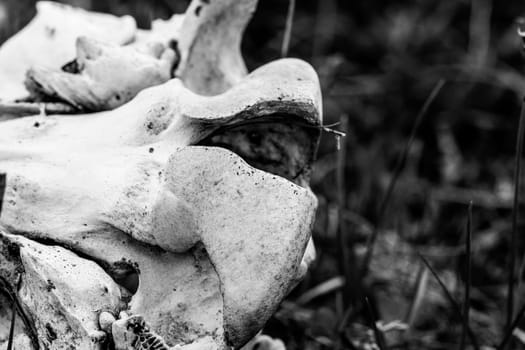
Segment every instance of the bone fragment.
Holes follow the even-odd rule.
[[[124,44],[132,40],[136,30],[135,20],[129,16],[120,17],[104,14],[91,12],[50,1],[39,1],[37,5],[37,14],[26,27],[3,44],[0,51],[0,98],[6,101],[10,101],[26,96],[27,92],[23,84],[26,72],[29,68],[37,66],[49,69],[58,69],[75,57],[75,43],[78,37],[86,36],[96,40],[103,40],[109,43]]]

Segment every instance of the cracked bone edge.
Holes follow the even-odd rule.
[[[26,86],[29,91],[35,91],[37,95],[56,97],[80,109],[91,111],[107,110],[116,108],[131,100],[143,89],[164,83],[171,78],[171,71],[175,61],[175,52],[171,49],[158,42],[150,42],[141,47],[119,46],[105,43],[82,36],[78,38],[76,43],[77,53],[76,61],[80,71],[76,74],[69,73],[59,69],[52,69],[37,67],[30,68],[27,73]]]
[[[240,47],[243,33],[256,8],[257,0],[217,0],[211,1],[193,0],[185,13],[184,21],[181,27],[178,46],[181,53],[181,61],[176,71],[176,76],[180,77],[188,88],[197,93],[205,95],[215,95],[223,92],[235,84],[247,74],[247,70],[241,54]]]
[[[0,242],[3,259],[0,265],[0,278],[7,282],[12,268],[7,265],[16,264],[22,279],[20,290],[16,291],[16,286],[10,284],[10,289],[14,292],[25,314],[30,315],[39,345],[43,348],[58,348],[70,346],[81,349],[100,349],[107,335],[98,328],[98,312],[103,311],[117,313],[121,305],[119,286],[94,262],[84,259],[61,247],[44,245],[20,236],[16,236],[0,231]]]
[[[135,20],[129,16],[118,17],[111,15],[86,11],[81,9],[49,1],[39,1],[37,5],[37,14],[26,27],[5,42],[0,49],[0,98],[4,100],[13,100],[26,96],[27,92],[23,84],[26,72],[30,67],[37,66],[50,69],[58,69],[75,57],[75,42],[80,35],[116,44],[125,44],[133,40],[136,30]]]
[[[79,248],[104,224],[152,245],[158,245],[167,251],[185,251],[193,242],[201,241],[219,278],[224,305],[224,329],[230,342],[238,347],[249,340],[264,324],[274,311],[300,273],[300,265],[309,238],[317,200],[309,189],[300,187],[284,179],[250,167],[237,155],[221,148],[187,147],[174,152],[167,165],[143,162],[142,156],[127,156],[121,160],[110,158],[102,162],[102,156],[94,156],[97,162],[87,161],[74,152],[61,163],[52,165],[36,159],[32,162],[6,162],[1,165],[7,172],[5,203],[0,219],[13,232],[30,233],[43,239],[50,239]],[[157,272],[141,275],[139,290],[132,300],[130,309],[137,313],[147,312],[149,308],[141,308],[146,302],[156,306],[162,298],[163,287],[156,294],[140,293],[141,288],[155,288],[159,281],[159,273],[165,269],[171,271],[176,264],[163,262],[159,254],[149,263],[157,265]],[[129,253],[124,249],[118,260],[125,259]],[[213,334],[215,330],[210,326],[207,331]],[[90,256],[94,254],[92,250],[83,254]],[[51,161],[56,163],[56,156],[51,156]],[[128,179],[123,188],[122,179]]]

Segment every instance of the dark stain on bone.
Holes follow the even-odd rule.
[[[56,28],[51,26],[45,26],[45,31],[46,35],[50,38],[52,38],[54,37],[56,32]]]
[[[253,167],[281,176],[301,186],[307,183],[310,173],[310,165],[315,153],[315,144],[310,141],[317,138],[319,131],[315,129],[303,127],[294,121],[295,116],[279,115],[264,117],[252,121],[248,120],[221,128],[198,143],[199,145],[214,146],[225,148],[237,154]],[[254,175],[249,172],[248,176]]]
[[[46,337],[49,342],[52,342],[57,339],[57,335],[55,330],[51,327],[50,323],[46,323],[45,327],[46,329]]]
[[[0,216],[1,214],[3,201],[5,193],[6,183],[6,174],[4,173],[0,173]]]
[[[49,293],[50,292],[54,289],[56,289],[55,285],[54,284],[51,280],[48,279],[47,282],[46,289]]]

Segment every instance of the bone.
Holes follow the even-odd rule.
[[[176,71],[176,76],[180,77],[192,91],[205,95],[215,95],[225,91],[237,83],[248,73],[241,53],[240,48],[243,32],[253,13],[257,4],[257,0],[216,0],[212,1],[194,0],[187,9],[180,33],[179,46],[181,54],[181,62]]]
[[[58,69],[75,57],[75,42],[81,35],[97,40],[103,40],[109,43],[124,44],[133,40],[137,28],[134,19],[129,16],[118,18],[111,15],[90,12],[54,2],[40,1],[37,5],[37,14],[26,27],[2,45],[0,52],[0,98],[7,101],[25,97],[27,92],[24,86],[25,72],[32,67],[37,66],[48,69]]]
[[[258,0],[218,0],[213,2],[193,0],[184,16],[174,15],[170,21],[154,21],[152,31],[137,30],[134,20],[128,16],[120,18],[102,14],[88,12],[63,5],[42,1],[37,4],[37,16],[18,34],[7,41],[0,50],[0,75],[3,79],[0,85],[0,98],[7,101],[23,98],[28,94],[23,85],[27,71],[26,84],[34,90],[34,86],[44,86],[38,91],[48,98],[57,97],[77,107],[95,111],[111,109],[121,105],[130,99],[142,88],[165,82],[172,72],[172,68],[177,67],[176,73],[190,90],[203,95],[215,95],[226,91],[247,75],[247,70],[240,52],[240,46],[243,32],[255,9]],[[94,45],[87,45],[93,41],[103,41],[107,44],[97,43],[97,51],[103,52],[98,59],[84,63],[88,66],[84,75],[65,74],[60,68],[75,57],[75,47],[78,53],[77,62],[87,56],[82,54]],[[146,61],[135,49],[156,44],[166,46],[175,42],[181,54],[180,64],[174,65],[177,54],[168,49],[157,64],[150,59]],[[108,49],[107,45],[120,45],[134,42],[130,47]],[[130,74],[129,67],[138,74]]]
[[[35,238],[53,240],[67,246],[74,246],[85,254],[107,261],[107,265],[115,265],[124,258],[134,260],[132,250],[119,251],[111,242],[101,256],[100,246],[93,248],[87,238],[113,227],[151,245],[159,246],[168,251],[183,253],[201,241],[218,275],[224,303],[224,327],[230,336],[229,341],[238,345],[247,340],[263,325],[300,273],[300,265],[307,243],[316,203],[315,198],[309,190],[292,184],[284,179],[252,168],[231,152],[219,148],[189,147],[174,153],[165,167],[148,162],[135,164],[130,156],[124,158],[125,163],[115,163],[115,158],[106,164],[98,163],[99,168],[91,166],[90,173],[83,175],[86,167],[78,156],[54,167],[37,168],[33,162],[16,169],[14,163],[7,165],[8,173],[5,203],[1,219],[11,231],[20,232]],[[155,317],[155,310],[162,310],[166,307],[158,300],[169,300],[161,286],[170,281],[185,281],[170,270],[164,275],[162,271],[171,266],[180,266],[176,272],[196,263],[176,260],[170,263],[157,257],[138,264],[141,274],[139,290],[130,303],[132,311],[146,315],[153,325],[168,324]],[[186,310],[188,302],[201,302],[204,298],[198,298],[194,290],[181,305]],[[192,277],[184,285],[194,285]],[[130,183],[119,185],[125,177]],[[173,313],[166,316],[167,320],[174,318]],[[67,209],[75,202],[75,210]],[[194,272],[182,275],[194,276]],[[214,293],[220,293],[218,285]]]
[[[322,116],[321,96],[316,72],[306,63],[292,58],[276,61],[247,74],[238,46],[244,29],[257,1],[218,0],[213,2],[194,0],[190,6],[178,31],[181,60],[176,78],[144,90],[120,107],[110,101],[115,92],[93,98],[80,92],[92,78],[103,72],[120,53],[135,50],[152,41],[153,33],[139,35],[139,40],[129,47],[117,47],[82,38],[78,63],[85,65],[86,73],[75,77],[84,81],[63,91],[69,83],[49,74],[34,70],[28,75],[43,86],[44,93],[57,95],[80,108],[89,105],[109,111],[72,115],[37,115],[0,122],[0,173],[7,173],[0,222],[6,229],[1,233],[0,272],[3,281],[14,281],[17,275],[23,276],[21,290],[11,283],[3,287],[23,306],[20,312],[32,339],[46,346],[47,322],[54,328],[53,344],[79,343],[78,348],[98,349],[109,335],[119,350],[138,346],[128,328],[129,320],[144,320],[153,343],[163,348],[195,350],[240,348],[260,330],[287,293],[302,277],[315,254],[309,238],[317,201],[308,186],[308,170],[314,158]],[[61,268],[62,261],[48,257],[40,267],[37,249],[54,249],[68,261],[78,259],[78,272],[85,266],[100,280],[111,284],[116,299],[87,298],[82,304],[84,280],[66,279],[69,268]],[[112,52],[105,63],[88,72],[90,66],[81,58],[89,55],[93,52]],[[57,291],[43,293],[52,270]],[[73,299],[78,308],[54,304],[68,297]],[[76,335],[65,334],[64,325],[71,321]],[[53,321],[49,315],[55,306],[63,317]],[[84,287],[88,296],[101,285],[94,283]],[[31,302],[35,297],[46,301],[43,306]],[[174,27],[180,16],[165,24]],[[152,57],[161,57],[160,50],[154,49]],[[147,338],[140,346],[147,348]],[[132,83],[121,86],[126,90]]]
[[[149,42],[142,47],[119,46],[108,44],[84,37],[79,37],[76,42],[77,54],[75,64],[78,68],[78,72],[71,73],[58,69],[54,70],[49,68],[33,67],[27,71],[26,87],[37,96],[51,96],[67,102],[81,110],[96,111],[113,109],[122,105],[135,97],[137,93],[146,88],[164,83],[170,79],[172,70],[176,60],[175,52],[159,42]]]
[[[119,287],[99,266],[88,260],[83,259],[61,247],[43,245],[22,237],[1,233],[1,244],[4,258],[0,264],[0,276],[3,281],[11,282],[10,289],[26,315],[30,315],[34,334],[38,340],[39,346],[43,348],[64,348],[68,346],[85,349],[101,349],[106,336],[98,327],[98,313],[102,310],[116,313],[120,307],[121,299]],[[12,283],[13,279],[5,270],[11,264],[17,264],[16,268],[22,279],[20,289]]]
[[[234,87],[223,94],[211,97],[198,95],[186,88],[180,80],[173,79],[162,85],[150,88],[143,91],[129,103],[113,111],[71,116],[44,116],[40,115],[30,118],[21,118],[4,122],[0,131],[0,144],[18,140],[16,148],[20,152],[27,145],[38,148],[42,152],[47,149],[56,147],[56,143],[59,139],[61,146],[68,149],[134,146],[162,143],[168,144],[170,149],[194,144],[220,127],[224,127],[273,115],[281,115],[279,122],[286,122],[291,116],[295,116],[305,124],[316,126],[321,123],[321,99],[317,76],[312,67],[305,62],[295,59],[282,59],[263,66],[253,72]]]
[[[186,89],[176,80],[144,91],[129,103],[115,110],[82,116],[45,116],[29,117],[3,122],[0,131],[0,169],[7,174],[6,192],[0,220],[11,232],[37,240],[43,240],[66,247],[104,266],[108,274],[119,280],[123,269],[139,271],[139,285],[128,305],[130,313],[144,317],[169,346],[188,345],[208,336],[219,350],[230,344],[241,346],[259,330],[304,271],[302,264],[316,205],[315,198],[309,189],[294,184],[281,177],[254,168],[229,150],[213,147],[191,146],[210,132],[224,126],[282,113],[281,121],[285,122],[289,112],[312,127],[319,123],[319,94],[315,75],[309,66],[297,60],[282,60],[261,68],[226,93],[212,97],[199,96]],[[260,95],[245,93],[253,87]]]

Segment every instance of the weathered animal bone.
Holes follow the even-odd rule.
[[[136,27],[134,19],[129,16],[118,18],[111,15],[91,13],[83,10],[52,2],[42,1],[37,3],[37,15],[22,31],[5,42],[0,51],[0,99],[8,101],[24,97],[28,94],[24,87],[25,76],[28,69],[35,66],[50,69],[58,69],[75,57],[75,43],[78,37],[85,36],[95,40],[103,40],[108,43],[119,44],[124,44],[133,40]]]
[[[146,88],[164,83],[170,79],[173,67],[176,62],[176,54],[172,49],[164,47],[160,42],[150,42],[144,47],[139,48],[135,47],[110,45],[84,37],[79,37],[76,42],[77,52],[76,59],[70,65],[72,71],[56,70],[45,68],[35,67],[28,70],[25,84],[27,89],[34,95],[55,98],[67,102],[80,110],[92,111],[113,109],[131,100],[137,93]]]
[[[191,350],[239,348],[260,330],[282,299],[303,276],[315,253],[309,237],[317,200],[308,187],[309,170],[315,154],[321,120],[321,99],[317,77],[310,65],[295,59],[280,60],[261,67],[247,76],[238,49],[243,28],[255,6],[256,1],[197,0],[188,8],[181,29],[179,77],[144,90],[123,106],[104,112],[70,115],[37,115],[0,122],[0,173],[6,173],[6,187],[0,213],[0,289],[9,295],[26,327],[18,327],[18,340],[28,348],[65,348],[71,344],[80,349],[130,348],[141,346]],[[213,61],[212,51],[221,52],[226,46],[232,53]],[[135,46],[150,42],[152,34],[142,33]],[[209,44],[212,35],[220,35],[216,46]],[[75,98],[85,93],[70,89]],[[48,76],[41,76],[43,82],[49,82]]]
[[[176,75],[180,77],[191,90],[204,95],[214,95],[225,91],[241,80],[248,73],[240,51],[241,40],[244,30],[256,8],[257,0],[219,0],[211,1],[201,0],[192,2],[186,12],[179,39],[179,47],[181,54],[181,61],[177,69]]]
[[[262,67],[222,95],[207,98],[192,93],[176,80],[143,91],[131,102],[113,111],[73,116],[34,116],[3,122],[0,131],[0,168],[7,173],[7,187],[0,220],[10,232],[21,234],[29,238],[66,247],[97,262],[118,280],[122,270],[138,269],[141,282],[129,305],[132,314],[141,314],[170,345],[190,343],[206,335],[212,336],[217,344],[241,345],[258,331],[283,297],[304,272],[301,263],[308,239],[316,201],[310,191],[281,178],[252,168],[237,156],[221,148],[187,147],[222,128],[256,121],[269,115],[280,116],[282,123],[301,123],[314,126],[319,123],[320,97],[315,73],[306,63],[289,58]],[[303,167],[312,161],[313,147],[302,149],[299,142],[293,151],[305,155]],[[296,135],[287,135],[290,140],[310,136],[298,130]]]
[[[242,34],[256,6],[256,0],[233,1],[229,0],[204,1],[194,0],[184,16],[176,15],[168,21],[155,21],[151,31],[136,31],[134,20],[128,17],[117,19],[101,14],[89,13],[63,5],[41,1],[38,6],[38,14],[24,30],[6,42],[0,52],[0,73],[3,78],[0,84],[0,99],[8,101],[25,97],[24,76],[26,89],[33,94],[31,100],[57,100],[64,101],[79,109],[95,111],[115,108],[127,102],[141,90],[167,81],[176,67],[178,76],[192,91],[206,95],[218,94],[225,91],[243,78],[248,73],[240,52]],[[22,108],[14,110],[4,102],[0,107],[0,115],[23,115],[27,111]],[[72,48],[76,39],[76,60]],[[126,47],[115,46],[126,43],[132,43]],[[112,37],[99,28],[106,28]],[[173,45],[177,52],[170,50],[169,45]],[[110,43],[98,42],[102,38]],[[22,53],[22,59],[14,59]]]

